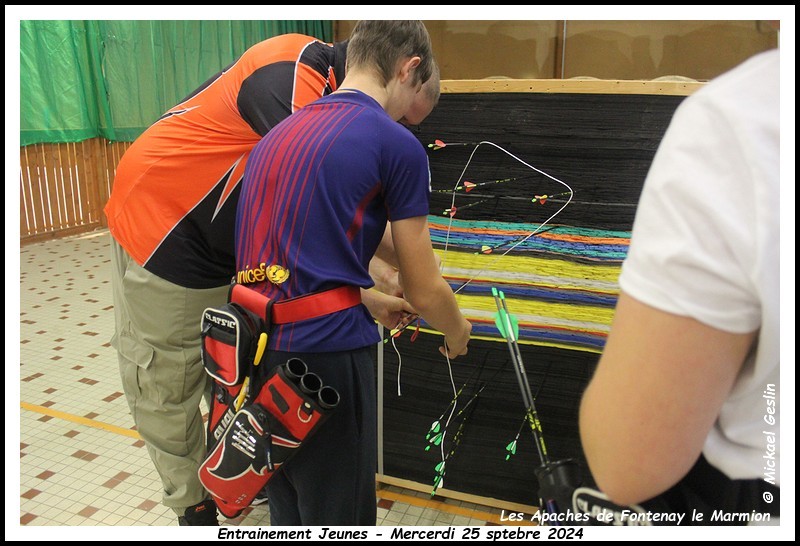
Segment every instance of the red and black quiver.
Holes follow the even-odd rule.
[[[214,394],[209,419],[209,451],[198,472],[200,480],[211,495],[223,515],[232,519],[240,514],[285,462],[289,460],[339,403],[339,394],[334,388],[324,385],[320,377],[308,370],[304,361],[294,358],[269,370],[258,367],[264,351],[271,318],[272,303],[265,296],[236,284],[231,291],[230,302],[220,309],[207,309],[203,321],[203,356],[206,369],[214,380]],[[254,316],[257,320],[252,325],[257,336],[245,332]],[[239,368],[243,357],[248,365]]]

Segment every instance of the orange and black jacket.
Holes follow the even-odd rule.
[[[132,144],[119,163],[112,192],[105,209],[111,234],[138,264],[170,282],[189,288],[210,288],[228,284],[235,273],[234,227],[238,196],[246,161],[251,150],[271,128],[298,109],[335,90],[344,77],[346,43],[327,44],[309,36],[287,34],[268,39],[250,48],[233,64],[209,80],[180,103],[163,115]]]

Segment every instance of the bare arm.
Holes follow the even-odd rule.
[[[391,224],[387,222],[387,227],[375,255],[369,263],[369,273],[375,284],[375,288],[384,293],[399,297],[403,297],[403,292],[402,279],[397,268],[398,262],[391,233]],[[441,260],[438,255],[434,255],[437,269],[441,268]]]
[[[403,292],[400,282],[399,274],[398,270],[382,259],[374,256],[369,264],[369,273],[375,284],[375,288],[381,292],[402,298]]]
[[[395,268],[399,267],[392,235],[392,224],[387,222],[387,225],[381,241],[376,251],[374,258],[381,260],[390,266]]]
[[[626,504],[644,501],[668,489],[687,473],[699,457],[705,440],[755,338],[755,333],[734,334],[715,329],[693,319],[660,311],[622,293],[619,299],[611,331],[595,374],[583,396],[580,409],[580,433],[589,466],[600,489],[616,502]]]
[[[415,217],[392,222],[392,235],[402,277],[405,297],[428,324],[445,335],[448,353],[451,358],[465,353],[471,330],[471,325],[462,315],[457,305],[453,292],[439,271],[431,243],[426,217]]]

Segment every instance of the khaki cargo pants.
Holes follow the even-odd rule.
[[[169,282],[140,267],[112,237],[112,284],[116,329],[112,344],[117,350],[123,389],[138,431],[145,442],[150,456],[162,480],[164,505],[173,508],[178,515],[183,515],[185,508],[201,502],[207,495],[198,478],[197,471],[205,455],[205,432],[200,405],[202,397],[210,393],[210,380],[203,368],[200,355],[200,325],[202,312],[206,307],[223,305],[227,300],[228,286],[211,289],[188,289]]]

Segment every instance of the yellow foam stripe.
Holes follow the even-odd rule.
[[[575,279],[587,279],[617,283],[621,267],[619,263],[609,264],[583,264],[561,259],[546,259],[527,256],[494,254],[479,254],[460,252],[449,250],[446,254],[436,249],[447,267],[472,269],[476,272],[483,271],[479,278],[491,277],[490,271],[504,271],[527,272],[537,275],[556,275],[560,277]]]
[[[140,435],[136,431],[87,418],[63,412],[42,406],[35,405],[24,402],[20,402],[21,408],[38,413],[62,419],[79,424],[108,431],[114,433],[137,439],[141,439]]]
[[[614,314],[614,309],[604,307],[588,306],[523,299],[516,299],[506,298],[510,314],[520,315],[524,314],[578,321],[599,323],[605,325],[610,325]],[[493,312],[497,312],[497,307],[493,298],[486,296],[481,296],[458,294],[456,296],[459,308],[468,316],[471,309]]]
[[[602,353],[602,349],[591,347],[587,347],[571,345],[562,343],[552,342],[540,342],[520,341],[519,344],[530,345],[537,345],[571,350],[576,351],[588,352],[598,354]]]
[[[425,508],[431,508],[443,512],[449,513],[500,525],[527,526],[535,526],[536,524],[529,521],[501,521],[499,515],[481,511],[477,509],[470,509],[445,503],[437,500],[421,498],[391,491],[378,489],[377,494],[378,498],[404,503],[418,507]]]

